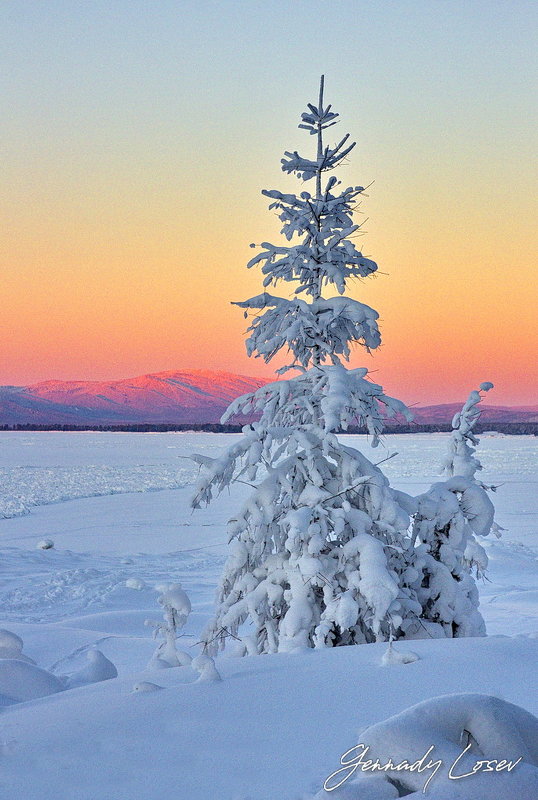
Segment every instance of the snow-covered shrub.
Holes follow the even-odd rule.
[[[202,635],[208,653],[220,649],[228,637],[243,638],[245,652],[260,653],[369,642],[394,636],[399,639],[415,626],[422,609],[415,592],[420,580],[415,551],[408,535],[410,499],[392,489],[382,471],[359,451],[341,443],[334,433],[353,424],[365,424],[375,447],[383,427],[383,416],[410,415],[402,403],[384,394],[382,387],[367,380],[367,369],[348,370],[343,365],[355,344],[369,350],[381,344],[376,311],[355,300],[340,296],[323,297],[324,290],[335,290],[343,296],[351,279],[368,277],[378,266],[355,247],[355,238],[361,226],[351,220],[364,188],[359,186],[343,188],[335,176],[323,177],[345,158],[354,146],[345,135],[333,148],[323,143],[323,132],[337,122],[337,114],[324,104],[322,77],[318,105],[309,104],[299,126],[317,138],[317,154],[313,161],[287,151],[281,168],[307,182],[314,178],[315,189],[298,195],[264,190],[283,223],[282,233],[287,241],[300,237],[295,245],[275,245],[265,242],[247,267],[261,266],[265,288],[283,281],[295,286],[292,299],[265,293],[236,304],[254,314],[247,342],[248,353],[269,362],[279,351],[290,351],[292,361],[278,372],[284,374],[293,369],[300,374],[271,383],[233,402],[222,422],[237,414],[260,414],[259,421],[243,428],[243,437],[218,459],[192,456],[205,469],[192,502],[195,508],[208,503],[235,480],[252,484],[252,494],[229,525],[231,549],[218,591],[216,615]]]
[[[146,624],[154,627],[154,638],[160,635],[163,640],[154,653],[148,667],[153,668],[165,668],[189,665],[192,660],[190,655],[177,649],[176,642],[179,630],[184,627],[191,610],[191,605],[187,595],[179,583],[163,585],[156,588],[161,592],[158,598],[158,602],[163,608],[163,622],[152,622],[146,619]]]
[[[485,635],[485,625],[478,610],[479,600],[473,573],[484,574],[488,563],[486,553],[475,537],[488,535],[492,531],[498,535],[500,528],[494,523],[494,507],[486,492],[489,487],[475,480],[475,472],[482,468],[480,462],[475,456],[475,447],[479,442],[472,430],[480,415],[477,406],[482,399],[479,391],[473,391],[459,413],[454,416],[448,455],[443,465],[447,480],[435,484],[425,493],[417,498],[417,510],[414,520],[413,532],[424,567],[419,596],[423,609],[423,620],[441,627],[445,637]],[[490,383],[482,383],[480,389],[486,392],[494,386]]]

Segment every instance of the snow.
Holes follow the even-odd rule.
[[[39,549],[46,550],[51,549],[55,546],[53,540],[49,539],[41,539],[37,544],[37,548]]]
[[[162,690],[164,687],[149,681],[140,681],[135,683],[133,687],[133,692],[145,693],[157,691]]]
[[[145,588],[145,582],[139,578],[134,577],[128,578],[125,582],[126,587],[139,591]]]
[[[393,643],[389,642],[387,649],[383,655],[380,663],[385,666],[391,665],[395,665],[412,663],[418,660],[419,656],[415,652],[394,647]]]
[[[182,589],[180,584],[176,583],[163,588],[163,592],[159,598],[159,603],[165,607],[170,607],[177,613],[178,617],[183,618],[183,625],[191,611],[191,604],[187,595]]]
[[[248,355],[258,352],[268,362],[279,349],[286,347],[293,353],[298,363],[306,369],[311,361],[311,348],[314,341],[326,357],[333,355],[348,358],[351,352],[350,341],[363,343],[367,348],[376,348],[382,342],[377,323],[378,313],[367,305],[346,297],[321,298],[310,303],[297,298],[290,300],[265,293],[233,304],[246,309],[265,309],[263,316],[256,316],[248,329],[250,335],[246,342]]]
[[[199,674],[198,682],[214,682],[221,681],[222,679],[220,674],[216,668],[214,660],[211,657],[201,654],[192,660],[191,664],[192,668],[198,672]]]
[[[122,800],[127,797],[148,800],[169,796],[187,800],[230,800],[237,796],[268,800],[307,797],[320,789],[325,779],[338,767],[341,755],[358,742],[359,731],[440,692],[494,693],[537,714],[538,707],[527,686],[538,654],[536,640],[494,638],[479,640],[421,641],[413,644],[422,660],[398,668],[398,680],[387,681],[387,668],[378,666],[385,645],[377,644],[301,654],[279,654],[240,659],[222,659],[219,668],[224,680],[215,683],[195,682],[195,674],[187,667],[139,677],[163,686],[166,690],[133,694],[133,674],[42,699],[39,705],[12,706],[1,718],[8,737],[18,742],[12,755],[3,760],[2,782],[7,797],[17,794],[28,800],[70,800],[75,795],[82,800]]]
[[[33,660],[22,652],[24,645],[23,640],[13,632],[2,628],[0,631],[0,659],[15,659],[24,661],[34,664]]]
[[[214,664],[223,681],[200,681],[200,673],[190,665],[159,670],[147,668],[157,645],[144,621],[163,614],[157,600],[164,587],[180,583],[193,609],[177,640],[178,648],[195,657],[200,656],[199,636],[211,614],[216,586],[228,553],[226,521],[248,496],[249,487],[237,486],[210,509],[192,514],[187,505],[198,470],[181,458],[194,450],[216,458],[239,436],[218,434],[64,434],[0,432],[0,454],[5,472],[47,469],[55,483],[54,465],[73,471],[68,487],[74,498],[45,506],[49,494],[27,495],[29,514],[0,520],[1,571],[0,606],[0,646],[33,659],[38,666],[11,657],[5,679],[24,687],[24,701],[15,704],[6,691],[0,722],[3,796],[37,800],[155,800],[163,796],[189,800],[308,799],[320,792],[325,779],[338,768],[342,754],[358,743],[360,733],[424,701],[450,693],[488,694],[538,715],[538,700],[532,686],[538,652],[536,568],[538,563],[537,439],[481,434],[481,481],[500,485],[495,496],[496,518],[505,529],[501,539],[481,540],[489,559],[488,581],[479,581],[480,609],[490,635],[485,638],[433,639],[395,643],[394,651],[419,655],[417,662],[381,664],[387,643],[242,658],[217,657]],[[394,486],[416,496],[440,479],[437,469],[450,437],[444,434],[386,435],[375,453],[378,461],[396,450],[399,455],[382,465]],[[128,493],[83,498],[85,465],[98,463],[121,476],[136,466],[139,479]],[[61,676],[73,676],[92,666],[87,654],[99,651],[117,669],[118,677],[66,690]],[[161,474],[174,465],[187,485],[145,492],[145,476]],[[441,799],[472,798],[470,778],[455,782]],[[366,436],[349,436],[340,440],[370,454]],[[498,785],[508,798],[520,765]],[[39,538],[54,538],[55,548],[44,551],[34,547]],[[125,585],[127,580],[143,581],[145,587],[134,591]],[[537,795],[519,790],[517,797],[533,800]],[[245,555],[240,549],[233,556],[240,564]],[[149,683],[163,690],[143,688]]]
[[[13,658],[0,660],[0,699],[2,703],[17,703],[42,697],[63,691],[65,684],[62,680],[46,670],[28,662]]]
[[[464,797],[468,800],[490,800],[494,797],[513,797],[519,792],[522,797],[535,797],[538,792],[538,719],[521,708],[498,698],[480,694],[464,693],[431,698],[361,732],[357,749],[348,758],[358,764],[359,774],[367,772],[362,755],[389,767],[381,773],[380,784],[393,779],[408,797],[422,797],[426,791],[431,798]],[[325,785],[329,789],[353,772],[353,765],[334,775]],[[463,776],[474,778],[464,788],[454,784]],[[362,798],[360,778],[356,783],[356,799]]]
[[[374,772],[374,764],[385,769],[378,771],[379,794],[372,793],[374,798],[383,797],[384,784],[393,780],[406,795],[417,799],[425,794],[438,800],[448,797],[463,797],[467,800],[491,800],[495,797],[519,796],[527,798],[537,797],[538,790],[538,719],[517,706],[495,697],[481,694],[465,693],[431,698],[368,728],[359,734],[359,745],[343,760],[344,765],[325,782],[326,796],[334,796],[330,790],[341,782],[350,780],[347,786],[348,797],[362,798],[363,775]],[[463,775],[473,779],[460,786],[455,781],[464,779]]]
[[[82,669],[68,676],[66,683],[67,688],[73,688],[87,684],[113,679],[117,677],[118,673],[114,664],[99,650],[95,649],[91,649],[85,654],[88,662]]]
[[[21,654],[23,647],[23,640],[14,633],[8,630],[2,629],[0,632],[0,652],[3,658],[10,656],[3,655],[4,653]]]

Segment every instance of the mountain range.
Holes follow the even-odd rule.
[[[194,370],[177,370],[145,375],[127,379],[108,381],[66,381],[50,380],[27,386],[0,386],[0,425],[24,424],[114,425],[127,424],[189,424],[218,422],[225,409],[232,400],[263,385],[264,380],[220,371]],[[538,422],[538,405],[517,407],[482,405],[482,421],[501,422]],[[462,404],[446,404],[433,406],[414,407],[415,422],[422,424],[448,423]]]

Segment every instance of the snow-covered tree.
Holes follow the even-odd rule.
[[[218,592],[216,614],[203,635],[207,653],[217,651],[228,637],[239,638],[249,654],[368,642],[389,637],[401,638],[410,627],[416,628],[421,609],[414,588],[421,582],[415,552],[407,532],[411,520],[402,495],[392,489],[382,471],[359,451],[340,442],[334,433],[353,424],[365,425],[376,446],[385,416],[410,415],[402,403],[384,394],[382,388],[366,379],[367,369],[348,370],[344,366],[355,344],[371,350],[381,343],[375,310],[344,295],[351,280],[374,274],[378,266],[358,250],[354,240],[361,227],[351,219],[364,189],[360,185],[343,188],[332,172],[354,148],[347,133],[334,147],[324,144],[324,133],[337,122],[338,114],[324,104],[322,76],[318,104],[309,104],[299,126],[314,137],[318,148],[313,160],[286,151],[281,169],[298,177],[307,185],[312,181],[315,189],[295,195],[274,190],[264,191],[283,224],[284,245],[265,242],[247,267],[261,266],[265,288],[284,282],[294,288],[292,299],[265,293],[236,304],[254,314],[247,342],[248,353],[268,361],[282,351],[290,352],[291,360],[279,373],[294,369],[300,374],[267,385],[234,401],[222,419],[223,423],[233,415],[259,413],[259,421],[243,428],[243,436],[220,458],[192,457],[205,468],[192,502],[195,508],[210,502],[216,494],[236,481],[252,484],[252,493],[229,525],[230,551]],[[325,297],[333,289],[339,295]]]
[[[487,554],[476,538],[493,532],[498,536],[500,530],[494,521],[494,507],[486,492],[489,488],[475,479],[475,473],[483,468],[474,454],[479,441],[472,431],[481,414],[477,406],[483,398],[479,391],[489,391],[494,385],[487,382],[480,385],[480,390],[471,392],[461,411],[454,416],[447,457],[442,466],[448,480],[434,484],[426,493],[418,497],[413,532],[424,559],[423,576],[419,596],[423,609],[423,619],[431,623],[429,630],[445,636],[473,636],[485,634],[485,626],[478,609],[478,592],[472,573],[484,574],[488,563]]]
[[[154,653],[148,667],[161,669],[179,666],[186,666],[190,664],[192,659],[188,652],[178,651],[176,643],[179,631],[183,628],[191,611],[190,600],[180,584],[167,584],[157,587],[160,592],[158,600],[163,609],[163,622],[155,622],[146,619],[146,624],[154,628],[154,638],[161,637],[161,642]]]
[[[452,421],[452,429],[447,457],[443,464],[443,474],[449,477],[456,475],[474,479],[476,472],[482,469],[480,461],[474,457],[475,449],[480,442],[473,433],[473,429],[481,414],[478,406],[482,399],[480,392],[490,391],[493,387],[492,382],[484,382],[479,385],[479,390],[473,390],[461,410],[457,412]]]

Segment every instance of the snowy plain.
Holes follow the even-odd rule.
[[[0,627],[16,632],[24,641],[24,654],[57,675],[69,675],[86,665],[88,652],[96,645],[117,668],[118,678],[3,707],[0,717],[0,797],[30,800],[156,800],[164,797],[179,800],[274,800],[312,797],[339,763],[340,755],[356,744],[359,731],[427,698],[454,692],[490,693],[538,714],[535,667],[538,655],[538,450],[536,437],[483,434],[481,440],[482,481],[500,485],[494,497],[498,522],[506,529],[501,539],[484,542],[491,562],[487,581],[480,583],[481,609],[490,636],[486,639],[426,640],[397,645],[420,656],[414,663],[381,665],[386,645],[376,644],[301,654],[217,659],[223,683],[195,683],[197,675],[189,666],[156,672],[145,670],[155,646],[145,619],[159,619],[156,584],[180,581],[193,606],[180,646],[196,656],[198,636],[211,612],[214,593],[226,553],[226,523],[247,489],[240,485],[204,511],[191,512],[188,505],[198,467],[186,458],[192,452],[214,455],[236,438],[230,434],[28,433],[1,432],[0,437]],[[446,434],[387,435],[373,456],[375,462],[397,452],[382,468],[395,487],[416,495],[437,480],[446,445]],[[138,694],[131,691],[137,681],[152,681],[166,690]],[[366,436],[351,436],[346,441],[372,454]],[[37,543],[51,538],[54,548],[38,549]]]

